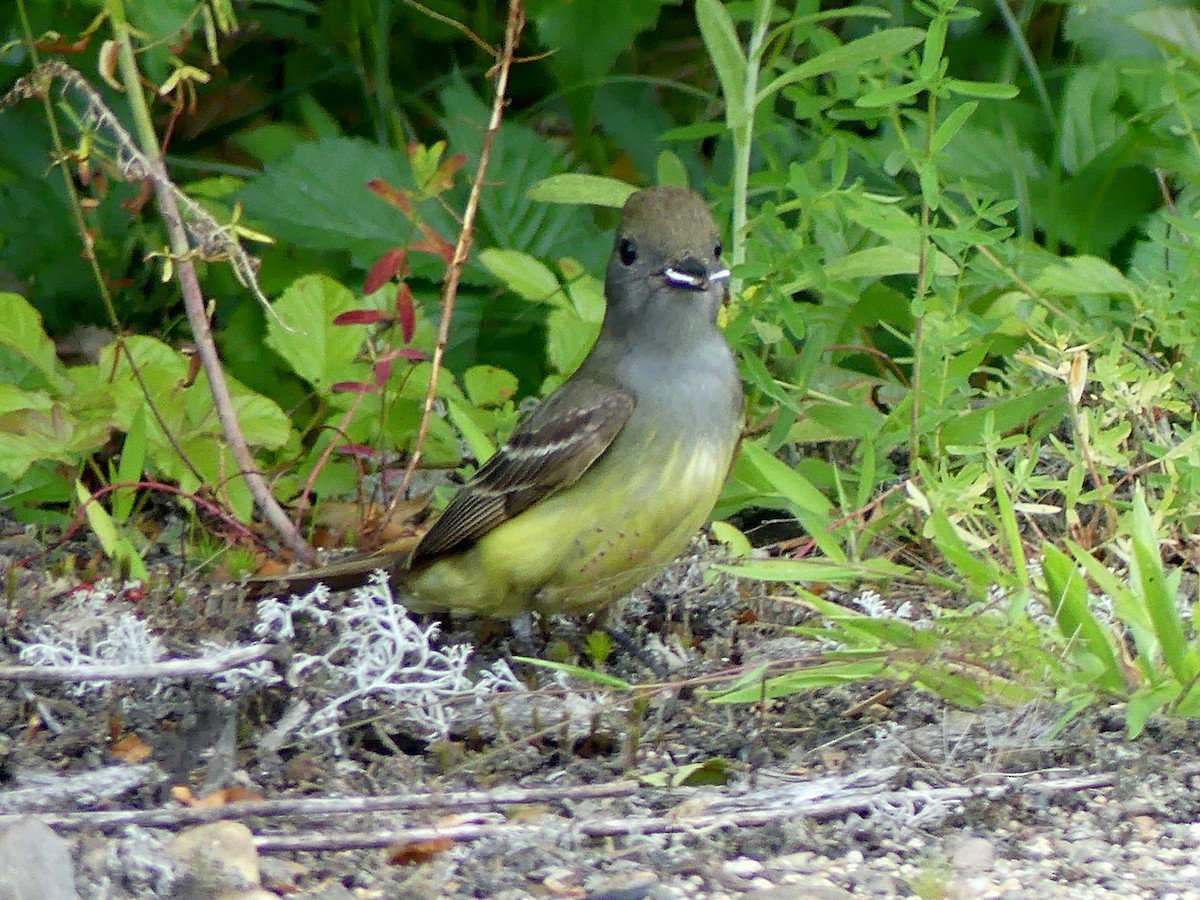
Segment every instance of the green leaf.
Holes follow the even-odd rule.
[[[0,382],[0,417],[19,411],[32,411],[49,412],[54,406],[54,402],[44,391],[26,391],[13,384]]]
[[[513,656],[516,661],[561,672],[605,687],[609,687],[624,691],[633,691],[633,685],[621,678],[593,670],[563,663],[520,656]]]
[[[44,385],[61,390],[69,384],[62,374],[53,343],[44,331],[41,314],[21,296],[14,293],[0,292],[0,345],[9,352],[0,355],[0,378],[22,387],[36,388]],[[30,381],[26,365],[41,374],[41,378]],[[17,364],[18,359],[25,365]]]
[[[939,15],[931,20],[924,42],[920,72],[921,78],[927,81],[933,79],[938,73],[945,45],[949,24],[949,18],[945,15]]]
[[[575,0],[565,3],[560,0],[529,0],[528,15],[537,32],[540,43],[549,50],[555,51],[548,61],[562,86],[569,88],[603,79],[612,69],[620,55],[633,45],[635,37],[656,24],[662,6],[679,0]]]
[[[918,81],[912,81],[886,87],[861,95],[855,99],[855,106],[861,108],[881,108],[903,103],[911,99],[925,89],[925,83]]]
[[[681,187],[688,187],[688,174],[684,163],[676,153],[670,150],[664,150],[657,156],[656,179],[658,184]]]
[[[727,125],[732,131],[739,131],[750,119],[753,111],[746,107],[744,96],[747,62],[733,20],[725,6],[717,0],[697,0],[696,17],[705,46],[721,86],[726,109],[725,117]]]
[[[472,455],[481,465],[489,459],[496,451],[496,445],[463,406],[452,400],[447,402],[448,416],[467,445]]]
[[[941,83],[952,94],[983,99],[1007,100],[1015,98],[1020,92],[1016,85],[986,82],[970,81],[953,78],[948,78]]]
[[[1135,693],[1128,699],[1126,709],[1127,736],[1132,740],[1140,735],[1151,715],[1174,701],[1179,695],[1181,688],[1176,682],[1142,689]],[[1195,715],[1197,711],[1193,709],[1190,714]]]
[[[148,434],[147,421],[148,412],[145,407],[141,406],[135,416],[132,424],[125,437],[115,478],[115,483],[133,483],[141,480],[146,467]],[[131,514],[138,490],[132,488],[115,489],[111,495],[112,517],[119,522],[125,522]]]
[[[1124,680],[1115,652],[1105,631],[1090,611],[1087,587],[1073,560],[1057,548],[1047,543],[1043,545],[1043,569],[1046,580],[1052,612],[1062,634],[1070,641],[1081,641],[1087,652],[1101,664],[1097,680],[1103,688],[1114,693],[1124,693]]]
[[[1027,392],[1003,397],[956,416],[941,426],[941,439],[945,446],[967,446],[980,444],[990,416],[995,432],[1003,434],[1015,430],[1033,430],[1033,426],[1050,427],[1062,420],[1068,409],[1065,385],[1057,384]]]
[[[1137,292],[1135,286],[1114,266],[1105,260],[1092,256],[1070,256],[1048,266],[1033,280],[1032,286],[1038,293],[1072,296],[1084,294],[1095,294],[1134,297]]]
[[[372,193],[367,183],[378,178],[399,189],[417,189],[404,155],[358,138],[329,138],[297,145],[292,153],[267,166],[263,174],[245,185],[238,195],[253,223],[281,241],[310,249],[348,252],[355,267],[365,271],[384,253],[400,244],[419,239],[417,230],[399,211]],[[414,202],[419,217],[451,242],[459,226],[435,199]],[[419,274],[440,279],[442,261],[426,254],[409,254],[409,262]]]
[[[950,113],[937,129],[932,140],[932,153],[938,153],[945,149],[977,108],[979,104],[974,101],[969,101],[960,105]]]
[[[707,699],[712,703],[755,703],[763,699],[777,699],[825,687],[849,684],[880,677],[886,673],[886,663],[879,658],[865,661],[832,662],[789,673],[767,680],[765,685],[755,684],[724,692],[715,693]]]
[[[757,106],[787,85],[832,72],[855,72],[869,62],[903,53],[920,43],[925,37],[925,31],[918,28],[905,27],[881,30],[825,52],[790,69],[760,90],[756,100]]]
[[[727,522],[719,520],[711,523],[711,529],[715,540],[724,546],[730,556],[746,559],[750,558],[753,553],[753,548],[748,538],[739,528]]]
[[[580,173],[564,173],[550,176],[539,181],[530,188],[527,195],[531,201],[564,204],[584,204],[620,208],[637,188],[616,178]]]
[[[1136,592],[1146,606],[1155,630],[1164,659],[1180,683],[1187,683],[1197,675],[1196,656],[1189,651],[1176,593],[1179,582],[1166,575],[1162,561],[1160,544],[1141,484],[1135,486],[1133,502],[1128,518],[1132,555],[1130,561],[1130,577],[1136,587]]]
[[[362,347],[367,326],[353,325],[334,326],[335,317],[357,307],[356,298],[350,290],[325,275],[306,275],[296,280],[274,304],[274,309],[282,324],[273,317],[268,317],[265,343],[285,360],[297,374],[326,395],[334,383],[355,379],[355,374],[350,368]]]
[[[848,254],[825,267],[825,275],[832,280],[848,280],[918,273],[921,259],[917,253],[892,246],[878,246]],[[958,273],[958,267],[954,260],[935,250],[931,255],[934,274],[940,276],[952,276]]]
[[[472,404],[478,407],[493,406],[500,406],[512,400],[518,389],[518,380],[513,374],[504,369],[489,365],[478,365],[468,369],[462,376],[464,389]]]
[[[526,300],[541,303],[552,302],[561,292],[561,286],[555,274],[541,261],[520,251],[490,248],[479,254],[480,263],[508,288]],[[558,297],[558,303],[564,298]]]
[[[764,476],[767,480],[790,505],[797,508],[814,512],[822,516],[831,512],[832,506],[828,499],[807,479],[796,470],[786,465],[757,444],[747,443],[742,446],[741,456],[760,473]]]
[[[127,565],[130,577],[145,581],[150,577],[144,562],[127,537],[120,535],[112,518],[99,502],[92,500],[92,495],[81,482],[76,482],[76,497],[81,504],[86,504],[85,512],[89,525],[107,556],[119,564]]]
[[[1194,69],[1200,61],[1200,12],[1194,9],[1176,8],[1164,4],[1155,8],[1149,8],[1132,14],[1126,20],[1136,30],[1172,55],[1181,54],[1190,61]]]
[[[780,559],[760,560],[748,560],[734,564],[716,564],[714,568],[747,579],[771,582],[804,583],[856,584],[864,581],[879,580],[902,577],[910,573],[911,569],[882,558],[877,558],[855,563],[846,563],[823,559],[799,560]]]

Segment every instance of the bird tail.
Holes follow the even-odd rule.
[[[371,552],[352,555],[323,566],[297,573],[252,578],[245,582],[250,598],[305,592],[322,583],[332,590],[343,590],[364,585],[373,571],[380,569],[387,571],[393,583],[400,581],[408,567],[415,539],[398,541]]]

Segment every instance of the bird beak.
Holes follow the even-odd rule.
[[[663,270],[662,275],[667,284],[673,287],[689,290],[697,291],[706,290],[711,283],[728,279],[731,273],[728,269],[722,269],[710,272],[705,264],[694,257],[689,256],[678,263],[670,266]]]

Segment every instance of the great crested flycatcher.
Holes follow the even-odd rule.
[[[456,495],[409,555],[365,555],[305,573],[254,582],[255,594],[294,590],[322,582],[340,588],[362,583],[373,568],[388,568],[408,607],[417,612],[447,611],[507,620],[533,609],[545,615],[596,613],[654,575],[681,553],[713,509],[731,465],[740,436],[743,395],[733,356],[716,322],[728,288],[718,228],[703,198],[687,188],[659,187],[633,193],[625,203],[605,281],[607,309],[598,340],[576,373],[541,404]]]

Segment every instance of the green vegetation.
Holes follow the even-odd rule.
[[[504,62],[504,4],[278,0],[104,0],[90,5],[21,0],[0,9],[0,295],[0,499],[22,520],[62,527],[82,508],[108,554],[136,574],[149,539],[135,526],[146,490],[173,490],[203,530],[236,534],[255,517],[255,496],[204,373],[181,347],[195,335],[179,299],[195,269],[247,452],[277,501],[297,509],[363,492],[364,476],[401,471],[419,447],[422,465],[453,467],[486,455],[515,423],[521,398],[550,391],[583,357],[602,316],[601,267],[620,183],[687,183],[705,192],[728,227],[736,289],[726,323],[748,387],[748,438],[717,515],[740,522],[755,545],[763,518],[795,520],[785,552],[728,567],[744,577],[776,582],[818,614],[808,632],[832,643],[821,666],[748,679],[719,697],[742,702],[858,679],[890,677],[966,703],[1050,695],[1070,711],[1123,699],[1134,734],[1155,710],[1197,715],[1200,643],[1192,620],[1200,511],[1200,250],[1200,15],[1184,0],[821,2],[531,0],[511,70]],[[69,366],[58,355],[84,324],[125,336]],[[480,184],[469,255],[459,271],[455,249],[474,181]],[[493,135],[494,86],[505,75],[507,104]],[[453,318],[442,324],[444,281],[453,281]],[[160,144],[170,182],[154,169]]]

